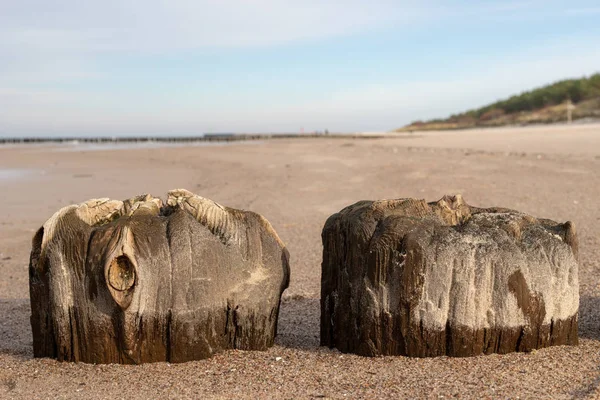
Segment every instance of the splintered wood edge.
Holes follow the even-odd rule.
[[[91,227],[101,225],[115,220],[123,216],[129,216],[139,212],[147,211],[155,215],[159,215],[164,205],[160,198],[156,198],[148,194],[143,194],[124,201],[112,200],[107,198],[91,199],[81,203],[63,207],[53,214],[41,227],[42,237],[40,242],[37,231],[32,241],[32,247],[39,247],[37,254],[39,254],[38,261],[43,258],[48,244],[54,237],[61,220],[68,214],[72,212],[82,221]],[[229,242],[239,244],[239,230],[241,225],[245,224],[247,215],[254,215],[262,228],[275,239],[282,248],[286,247],[268,220],[263,216],[251,211],[239,210],[223,206],[211,200],[195,194],[185,189],[175,189],[168,191],[166,205],[184,210],[200,223],[206,226],[214,234]]]
[[[185,210],[199,222],[208,227],[213,233],[226,238],[239,244],[239,240],[238,233],[240,225],[245,223],[247,216],[252,215],[257,217],[257,220],[265,231],[272,235],[281,247],[285,249],[285,244],[280,238],[268,220],[260,214],[251,211],[241,210],[223,206],[215,201],[208,199],[183,189],[176,189],[168,192],[167,205]]]
[[[38,260],[43,258],[48,244],[54,237],[56,233],[57,227],[62,219],[70,212],[74,212],[79,219],[90,226],[101,225],[109,222],[120,217],[123,209],[123,202],[118,200],[111,200],[107,198],[101,198],[99,199],[92,199],[79,204],[66,206],[60,209],[51,216],[42,226],[34,236],[32,243],[34,248],[37,244],[40,247],[38,253],[40,256]],[[42,233],[41,241],[39,241],[38,234],[41,229]]]
[[[396,199],[368,200],[359,201],[342,209],[328,218],[323,229],[323,232],[329,229],[334,229],[337,222],[350,217],[349,215],[357,211],[361,213],[367,210],[373,213],[372,217],[378,224],[387,213],[407,211],[414,217],[423,217],[435,215],[443,225],[452,226],[460,226],[466,224],[477,215],[482,216],[487,214],[494,215],[506,214],[519,217],[522,221],[505,224],[503,227],[510,236],[520,240],[522,233],[522,225],[538,225],[551,235],[562,241],[569,246],[577,264],[579,260],[579,248],[577,232],[575,225],[571,220],[562,223],[547,219],[534,217],[526,213],[512,209],[499,207],[476,207],[468,204],[459,193],[455,195],[446,195],[437,201],[427,202],[423,199],[403,198]],[[374,233],[367,225],[363,225],[361,236],[363,240],[370,241]]]

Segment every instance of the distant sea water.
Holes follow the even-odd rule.
[[[152,140],[135,142],[136,141],[95,142],[81,141],[76,139],[60,142],[55,142],[11,143],[0,144],[0,149],[5,148],[20,148],[25,147],[32,148],[50,148],[54,151],[62,152],[79,151],[100,151],[121,150],[150,148],[181,147],[225,146],[235,144],[259,144],[263,142],[259,140],[245,141],[241,140],[233,141],[185,141],[179,142],[157,141]]]
[[[49,143],[45,145],[50,145],[54,147],[53,151],[69,152],[70,151],[99,151],[120,150],[152,148],[170,148],[220,146],[224,146],[243,143],[246,144],[259,144],[261,141],[248,141],[222,142],[216,141],[212,142],[200,141],[194,141],[190,142],[126,142],[104,143],[95,143],[83,142],[56,144]]]

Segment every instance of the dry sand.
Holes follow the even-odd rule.
[[[344,398],[454,397],[467,398],[600,398],[600,125],[576,126],[403,134],[387,139],[342,139],[276,140],[259,143],[237,143],[232,145],[87,151],[71,146],[0,147],[0,188],[2,207],[0,218],[0,398],[308,398],[321,397]],[[168,189],[183,187],[228,206],[254,210],[266,216],[289,247],[292,259],[291,287],[284,293],[277,344],[267,352],[227,351],[207,360],[178,364],[157,363],[138,366],[73,364],[32,358],[27,271],[31,237],[36,229],[60,207],[95,197],[127,198],[146,191],[163,197]],[[320,232],[327,216],[360,199],[415,197],[431,201],[452,193],[462,193],[468,203],[480,206],[503,206],[559,221],[574,220],[580,236],[580,346],[554,347],[527,354],[494,355],[459,359],[448,358],[416,359],[403,357],[365,358],[319,347],[319,302],[321,249]]]

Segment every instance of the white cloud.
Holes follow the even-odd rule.
[[[285,42],[359,32],[365,29],[390,22],[408,22],[427,15],[423,4],[413,0],[364,2],[359,0],[336,1],[332,0],[325,2],[317,0],[289,1],[263,0],[161,0],[147,1],[125,0],[108,0],[97,2],[59,0],[51,2],[43,0],[22,0],[7,7],[0,18],[3,43],[19,41],[24,45],[33,48],[72,49],[82,51],[171,51],[177,49],[206,47],[271,45]]]
[[[115,0],[93,1],[67,0],[20,0],[0,3],[0,49],[21,52],[77,52],[83,55],[99,52],[170,52],[185,49],[260,46],[269,46],[298,41],[353,34],[392,25],[398,27],[463,16],[509,16],[516,11],[528,9],[532,12],[537,12],[541,3],[551,9],[549,1],[497,1],[475,5],[437,0],[301,0]]]
[[[531,8],[532,2],[512,1],[494,2],[475,5],[450,3],[439,0],[301,0],[112,0],[96,1],[74,0],[2,0],[0,4],[0,86],[6,85],[63,82],[67,80],[77,81],[102,74],[94,60],[103,56],[114,57],[141,54],[160,54],[201,49],[273,46],[294,42],[315,40],[376,30],[391,26],[400,29],[416,25],[421,26],[443,19],[447,20],[461,16],[509,15],[518,9]]]
[[[7,86],[75,82],[103,74],[95,60],[100,57],[115,57],[145,54],[161,54],[204,49],[271,46],[294,42],[352,34],[390,24],[412,23],[428,16],[423,4],[415,0],[382,0],[371,2],[356,0],[306,0],[300,1],[276,0],[122,0],[87,1],[73,0],[32,0],[0,1],[0,87]]]

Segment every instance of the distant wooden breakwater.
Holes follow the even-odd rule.
[[[107,137],[26,137],[4,138],[0,137],[0,145],[5,144],[26,144],[49,143],[154,143],[152,142],[163,143],[208,142],[225,142],[248,141],[278,139],[297,139],[320,138],[353,139],[365,139],[382,138],[387,137],[383,134],[295,134],[208,134],[201,136],[145,137],[141,136]]]

